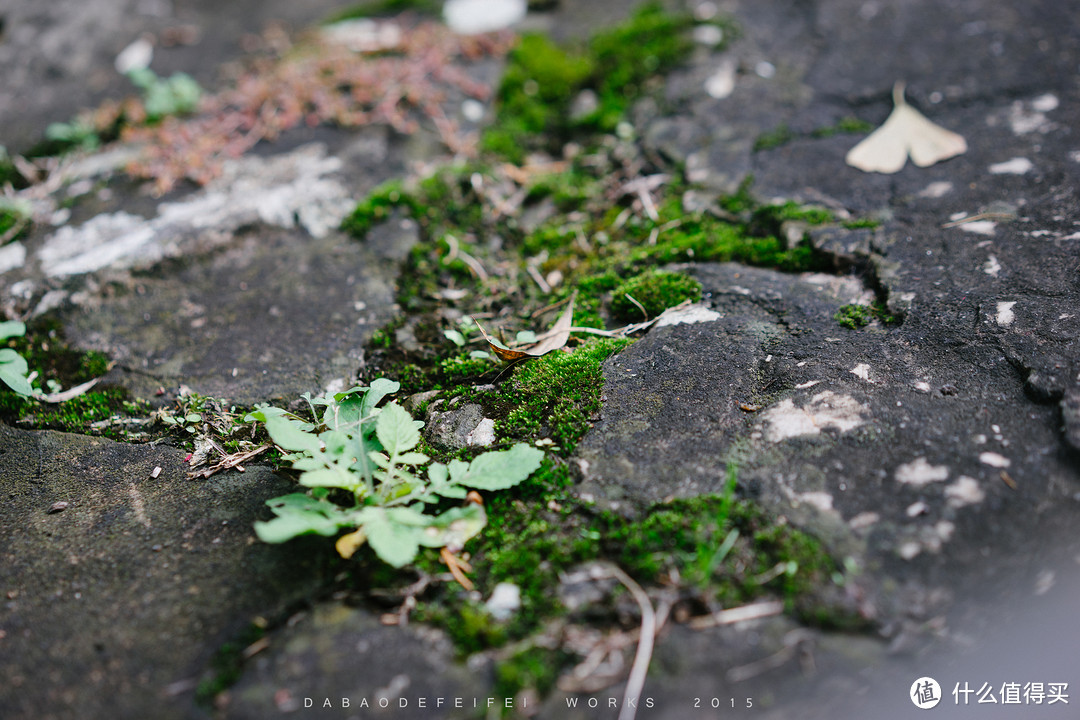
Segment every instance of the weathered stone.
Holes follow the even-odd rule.
[[[0,671],[6,679],[0,689],[0,707],[5,717],[189,717],[193,693],[211,656],[223,642],[260,615],[269,618],[323,583],[320,554],[305,551],[303,544],[271,546],[253,542],[252,521],[267,516],[264,500],[289,491],[292,485],[260,465],[221,474],[207,480],[187,479],[181,450],[160,446],[119,444],[108,440],[51,432],[28,432],[0,426],[0,491],[6,499],[0,511],[0,630]],[[68,503],[64,512],[52,512],[61,503]]]
[[[383,713],[402,718],[458,718],[473,712],[474,707],[485,708],[491,687],[488,673],[477,672],[455,662],[453,648],[442,633],[428,628],[387,626],[366,611],[335,603],[320,605],[274,636],[271,648],[250,662],[242,679],[229,691],[227,705],[228,717],[255,720],[298,711],[330,718],[363,717]],[[460,706],[455,707],[455,698],[462,698]],[[380,699],[388,704],[380,709]]]
[[[473,444],[471,440],[474,433],[484,420],[482,406],[470,403],[462,406],[444,410],[430,407],[428,420],[425,430],[428,440],[434,444],[453,449],[459,449],[467,447]]]

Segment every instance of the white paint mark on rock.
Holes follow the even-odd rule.
[[[948,505],[953,508],[958,508],[979,503],[984,500],[985,494],[977,480],[967,476],[960,476],[955,482],[945,487],[945,495]]]
[[[1015,319],[1013,309],[1017,301],[999,301],[997,304],[996,323],[1003,326],[1010,325]]]
[[[765,437],[770,442],[778,442],[788,438],[820,434],[824,428],[833,427],[842,432],[847,432],[866,423],[869,410],[851,397],[828,391],[824,391],[813,397],[808,404],[801,408],[796,406],[790,398],[784,400],[762,414],[762,424],[766,426]]]
[[[996,278],[1000,274],[1001,266],[998,260],[994,255],[990,255],[983,268],[984,272],[989,275]]]
[[[961,224],[957,226],[966,232],[983,235],[992,236],[995,234],[996,226],[997,222],[990,220],[980,220]]]
[[[860,363],[849,372],[866,381],[870,381],[870,366],[865,363]]]
[[[948,466],[934,466],[928,463],[924,457],[919,457],[898,467],[894,476],[898,482],[919,487],[932,482],[940,482],[948,479],[949,471]]]
[[[1016,157],[1006,161],[990,165],[988,170],[992,174],[1003,174],[1022,175],[1031,171],[1034,167],[1033,163],[1028,159],[1023,157]]]
[[[690,324],[714,321],[722,318],[721,314],[710,309],[701,304],[693,304],[680,308],[671,308],[660,315],[655,327],[683,324]]]
[[[997,453],[991,452],[984,452],[979,455],[980,462],[989,466],[997,468],[1007,468],[1011,465],[1011,461],[1007,458]]]
[[[510,26],[524,18],[527,11],[527,0],[446,0],[443,9],[443,16],[446,23],[455,32],[463,34],[475,34],[499,30]]]

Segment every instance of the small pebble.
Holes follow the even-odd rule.
[[[48,514],[53,514],[58,513],[63,511],[69,507],[70,503],[66,501],[58,501],[51,505],[48,511],[47,510]]]

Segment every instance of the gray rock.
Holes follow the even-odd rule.
[[[475,445],[480,446],[489,445],[494,441],[493,422],[485,419],[481,405],[469,403],[462,406],[440,411],[434,407],[430,407],[425,433],[428,440],[434,444],[453,449],[460,449]]]
[[[378,716],[383,701],[382,713],[402,718],[458,718],[473,710],[474,697],[481,708],[491,691],[489,674],[473,671],[455,661],[453,648],[443,634],[430,628],[386,626],[367,611],[335,603],[321,604],[275,635],[270,649],[249,663],[241,680],[229,691],[228,717],[258,720],[283,713],[304,711],[306,698],[311,699],[306,712],[329,718]],[[462,698],[462,704],[455,708],[455,698]]]
[[[324,583],[317,555],[304,550],[304,544],[272,546],[254,542],[252,522],[268,517],[264,500],[290,491],[295,485],[256,465],[203,480],[187,480],[182,451],[161,446],[119,444],[108,440],[50,432],[28,432],[0,426],[0,491],[6,500],[0,510],[0,629],[2,636],[0,703],[5,717],[188,717],[193,709],[192,696],[207,661],[223,641],[260,615],[270,617]],[[51,512],[60,503],[68,503],[63,512]]]

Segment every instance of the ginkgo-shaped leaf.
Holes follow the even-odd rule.
[[[919,167],[926,167],[966,152],[967,144],[963,136],[936,125],[905,102],[904,95],[904,84],[898,81],[893,89],[894,109],[884,124],[850,150],[845,159],[848,165],[867,172],[895,173],[902,169],[908,157]]]

